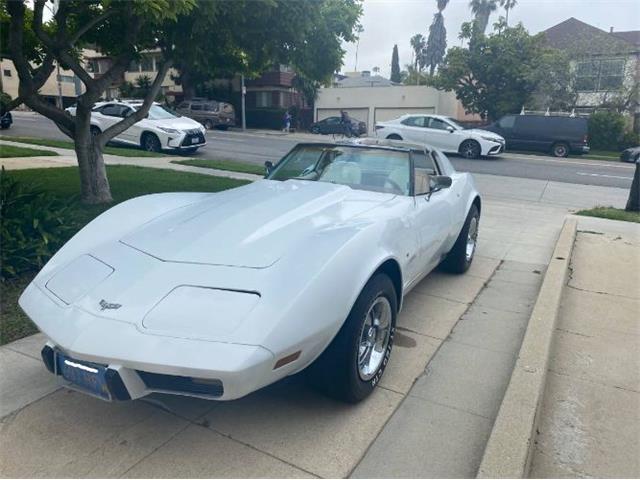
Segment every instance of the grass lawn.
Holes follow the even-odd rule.
[[[215,192],[243,185],[249,182],[244,181],[185,172],[129,166],[106,166],[115,203],[108,205],[91,206],[81,204],[78,199],[79,189],[78,167],[70,167],[43,169],[15,170],[7,173],[17,180],[28,183],[35,183],[52,194],[72,201],[72,221],[80,228],[102,212],[115,204],[140,195],[163,192],[182,191]],[[0,282],[0,294],[2,314],[0,325],[0,344],[7,343],[37,331],[34,326],[22,312],[16,303],[19,296],[36,272],[34,272],[9,282]]]
[[[591,209],[579,211],[575,214],[579,215],[593,217],[640,223],[640,212],[632,212],[611,207],[596,207]]]
[[[255,174],[263,176],[265,173],[265,168],[262,166],[230,160],[191,159],[187,159],[185,160],[175,160],[170,162],[172,163],[207,168],[246,173]]]
[[[23,312],[18,304],[18,298],[31,280],[35,274],[25,275],[14,280],[5,282],[0,282],[0,310],[2,313],[2,317],[0,321],[0,346],[10,342],[38,332],[37,328]]]
[[[24,157],[45,156],[54,156],[58,155],[57,153],[52,151],[13,146],[11,145],[0,145],[0,158]]]
[[[68,149],[74,149],[74,143],[70,140],[48,139],[25,137],[7,137],[2,138],[7,141],[13,141],[30,144],[37,145]],[[115,146],[107,146],[103,152],[107,154],[117,155],[127,157],[155,157],[166,156],[161,153],[150,152],[140,149]]]

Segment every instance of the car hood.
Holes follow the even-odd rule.
[[[493,138],[497,140],[504,140],[504,138],[500,135],[494,132],[488,130],[480,129],[465,129],[464,133]]]
[[[342,225],[377,206],[395,197],[388,194],[354,190],[349,187],[327,183],[290,180],[285,182],[262,180],[246,186],[215,194],[199,202],[185,206],[156,218],[121,238],[122,243],[164,261],[255,268],[265,268],[274,264],[288,251],[312,241],[314,236],[327,229]]]
[[[154,120],[148,118],[143,120],[146,124],[155,126],[156,127],[162,127],[175,129],[179,130],[200,129],[201,124],[196,121],[191,119],[187,117],[182,116],[177,118],[169,119],[158,119]]]

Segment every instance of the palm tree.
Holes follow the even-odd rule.
[[[436,68],[443,61],[446,50],[447,43],[446,38],[446,29],[444,25],[444,18],[442,12],[448,4],[449,0],[437,0],[437,4],[438,12],[434,15],[434,19],[429,29],[429,35],[424,55],[424,62],[429,68],[429,73],[432,77]]]
[[[469,7],[470,5],[471,10],[475,17],[474,29],[478,33],[484,34],[486,30],[491,13],[497,9],[498,0],[470,0]]]
[[[421,34],[415,34],[410,40],[410,44],[414,52],[414,69],[418,70],[418,69],[421,64],[420,58],[426,45],[426,41],[425,37]]]
[[[509,11],[512,9],[517,5],[517,0],[500,0],[500,6],[505,8],[506,13],[505,22],[508,27]]]

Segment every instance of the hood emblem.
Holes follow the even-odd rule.
[[[118,309],[123,305],[116,303],[110,303],[103,299],[99,302],[100,308],[101,306],[100,310],[103,311],[106,309]]]

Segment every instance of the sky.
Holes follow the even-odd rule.
[[[347,42],[343,46],[346,51],[342,71],[371,70],[376,66],[380,68],[380,74],[386,77],[390,75],[390,64],[393,45],[398,44],[401,69],[411,61],[412,50],[409,43],[411,37],[418,32],[428,38],[428,29],[436,12],[436,0],[364,0],[364,13],[360,20],[365,30],[360,36],[356,69],[356,44]],[[640,30],[640,0],[518,0],[516,7],[510,11],[509,20],[510,26],[521,21],[531,34],[537,33],[572,17],[607,31],[612,27],[617,31]],[[451,0],[443,12],[447,34],[447,47],[460,46],[460,41],[457,37],[462,23],[473,18],[468,6],[469,0]],[[499,8],[490,18],[488,30],[500,15],[504,15],[504,10]]]

